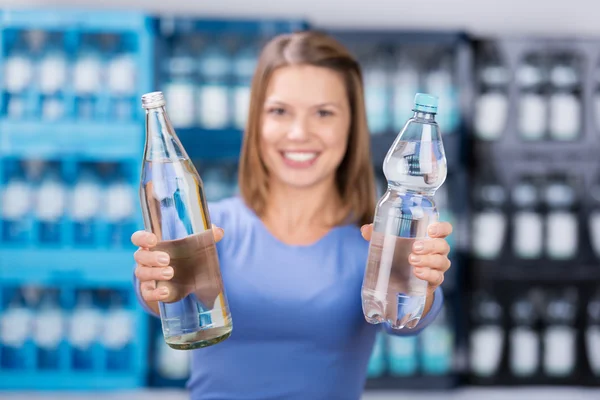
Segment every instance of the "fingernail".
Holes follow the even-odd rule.
[[[411,262],[416,263],[420,262],[421,260],[422,259],[418,256],[414,255],[411,254],[410,258]]]
[[[415,274],[419,276],[423,276],[425,272],[423,268],[416,268],[415,270]]]
[[[424,249],[424,243],[422,241],[418,241],[414,243],[413,248],[416,251],[420,251]]]
[[[162,274],[163,276],[168,278],[172,277],[174,272],[173,268],[169,267],[162,269]]]
[[[429,234],[430,236],[434,236],[438,234],[438,230],[437,226],[432,226],[427,230],[429,230]]]
[[[162,296],[167,296],[169,293],[168,288],[164,288],[164,287],[160,289],[159,294]]]
[[[157,258],[158,262],[163,265],[168,265],[169,261],[169,257],[166,255],[159,255]]]
[[[222,236],[223,234],[224,236],[224,229],[219,227],[218,229]]]
[[[148,245],[152,246],[156,244],[156,237],[153,235],[148,235],[146,240]]]

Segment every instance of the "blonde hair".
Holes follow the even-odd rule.
[[[328,68],[340,74],[344,79],[350,106],[351,118],[349,137],[346,153],[336,172],[336,186],[344,207],[348,211],[342,222],[361,224],[372,223],[375,205],[375,191],[374,176],[370,150],[370,137],[367,124],[362,76],[360,66],[348,51],[337,41],[325,34],[311,31],[280,35],[268,42],[261,53],[252,83],[249,113],[241,153],[239,172],[239,183],[240,193],[244,201],[260,217],[265,211],[268,194],[268,171],[261,157],[260,150],[261,119],[268,83],[274,71],[278,68],[289,65],[309,65]]]

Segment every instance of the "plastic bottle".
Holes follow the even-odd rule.
[[[477,201],[476,209],[472,224],[472,245],[474,254],[479,258],[484,259],[494,259],[500,256],[504,245],[507,228],[507,218],[503,208],[506,198],[505,189],[497,182],[493,179],[479,183],[476,187],[479,187],[476,194]]]
[[[142,95],[142,104],[146,111],[146,142],[140,188],[140,198],[145,227],[159,238],[155,249],[170,254],[170,265],[175,271],[174,279],[158,283],[158,287],[168,287],[170,296],[163,302],[159,302],[159,306],[164,337],[168,345],[177,349],[193,349],[217,344],[229,337],[233,328],[228,303],[221,276],[219,262],[202,180],[178,138],[166,113],[164,97],[160,91]]]
[[[592,372],[596,377],[600,376],[600,290],[598,290],[589,302],[587,308],[587,325],[585,334],[587,358]]]
[[[517,209],[513,218],[514,231],[513,238],[513,247],[516,257],[523,259],[533,259],[541,257],[543,248],[543,241],[544,221],[540,211],[540,197],[539,189],[532,180],[524,180],[518,184],[512,193],[513,203]]]
[[[391,122],[390,95],[390,83],[388,80],[388,75],[386,59],[382,51],[374,55],[365,65],[364,71],[365,93],[365,102],[367,114],[368,126],[371,134],[375,135],[385,133],[390,127]]]
[[[574,188],[564,179],[556,179],[548,184],[545,191],[545,199],[549,209],[546,224],[547,225],[546,250],[549,258],[563,260],[572,258],[576,256],[578,250],[579,240],[579,227],[576,203],[576,194]]]
[[[512,374],[519,377],[531,376],[537,372],[540,364],[540,346],[541,342],[537,331],[535,328],[538,318],[538,314],[536,308],[536,303],[533,302],[532,295],[528,295],[518,297],[511,307],[510,313],[512,318],[513,324],[509,335],[510,345],[510,352],[509,363]]]
[[[424,309],[427,291],[427,282],[416,277],[408,258],[414,242],[418,239],[426,239],[429,225],[438,221],[439,215],[433,200],[436,190],[444,183],[447,173],[446,159],[441,136],[435,117],[437,110],[437,97],[420,93],[415,96],[414,115],[406,124],[395,140],[384,159],[383,170],[388,182],[388,189],[378,202],[375,212],[373,231],[362,289],[363,312],[367,321],[374,324],[387,322],[393,329],[412,328],[420,321]]]
[[[564,378],[572,375],[577,365],[577,331],[574,325],[577,316],[578,292],[573,286],[562,290],[549,292],[546,300],[544,342],[544,355],[543,359],[544,365],[544,372],[549,377],[559,377]]]
[[[504,340],[504,332],[502,328],[502,320],[504,312],[499,303],[491,296],[487,293],[483,291],[475,294],[473,301],[472,318],[474,323],[474,327],[469,335],[469,346],[470,368],[473,374],[483,377],[493,376],[499,369],[505,345]]]
[[[430,375],[446,375],[452,372],[454,356],[454,336],[448,316],[449,310],[445,306],[434,322],[424,330],[420,336],[420,354],[422,369],[425,374]]]

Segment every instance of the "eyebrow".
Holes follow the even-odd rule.
[[[337,108],[341,108],[341,105],[336,102],[323,102],[325,103],[320,103],[310,107],[313,108],[319,108],[323,107],[330,106]],[[275,99],[268,99],[264,102],[271,104],[288,105],[288,103]]]

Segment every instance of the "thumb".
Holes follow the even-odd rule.
[[[223,238],[224,234],[224,230],[222,228],[215,226],[217,225],[212,224],[212,229],[213,235],[215,239],[215,242],[219,242]]]

